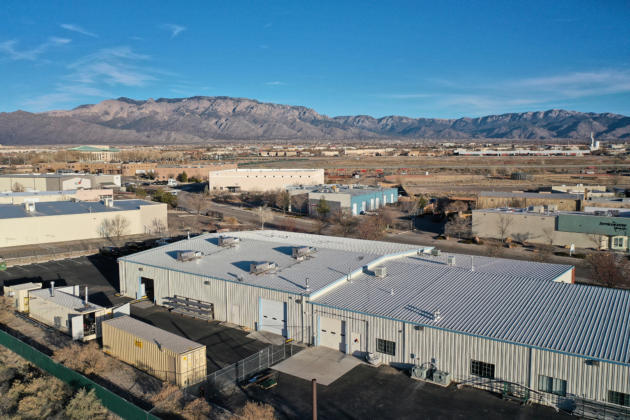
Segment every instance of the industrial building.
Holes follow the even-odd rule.
[[[513,192],[505,192],[485,191],[478,194],[476,209],[490,209],[506,207],[521,208],[532,206],[551,206],[558,210],[567,211],[577,211],[581,210],[581,202],[584,196],[576,194],[554,193]]]
[[[0,192],[42,191],[59,191],[81,189],[98,189],[117,188],[121,187],[121,175],[95,174],[62,173],[54,174],[12,174],[0,175]]]
[[[89,341],[101,337],[101,326],[103,321],[112,317],[116,314],[130,314],[129,303],[116,308],[107,308],[88,302],[88,290],[85,286],[83,297],[79,286],[56,287],[52,281],[50,288],[42,289],[34,289],[30,286],[26,287],[28,291],[27,302],[25,310],[30,318],[52,327],[71,336],[75,340]]]
[[[8,286],[3,286],[3,295],[11,299],[12,303],[12,307],[17,311],[23,313],[28,313],[29,307],[29,291],[33,290],[37,290],[42,288],[42,283],[36,283],[28,282],[30,283],[25,283]]]
[[[167,204],[140,200],[118,200],[106,199],[98,202],[76,202],[70,201],[48,202],[26,202],[22,205],[12,204],[0,204],[0,247],[14,246],[69,241],[160,232],[167,228]],[[108,222],[122,220],[117,229],[106,229]]]
[[[363,212],[376,210],[388,204],[392,204],[398,201],[398,188],[384,188],[376,186],[358,185],[319,185],[315,186],[294,186],[287,189],[293,198],[292,201],[292,210],[308,214],[312,216],[317,216],[317,206],[323,198],[329,205],[331,214],[337,213],[341,211],[346,212],[355,216]],[[302,208],[296,208],[295,203],[302,203]]]
[[[324,184],[324,169],[232,169],[228,170],[214,171],[209,172],[209,190],[214,191],[228,191],[232,192],[245,191],[266,191],[283,190],[292,185],[317,185]]]
[[[113,198],[113,190],[109,189],[76,189],[78,190],[56,191],[44,191],[18,192],[0,193],[0,204],[22,204],[28,202],[72,201],[96,201],[103,200],[107,198]]]
[[[630,234],[630,217],[623,217],[628,214],[617,209],[603,210],[595,210],[591,213],[583,212],[571,212],[551,211],[548,207],[540,206],[519,209],[507,208],[476,210],[472,212],[472,234],[482,238],[490,238],[503,240],[509,238],[518,242],[561,246],[567,248],[573,245],[579,248],[610,249],[617,251],[627,252]]]
[[[153,175],[156,180],[167,180],[170,178],[175,178],[180,174],[185,172],[189,178],[193,177],[204,180],[208,179],[209,172],[233,169],[237,168],[237,164],[197,164],[175,165],[162,164],[146,162],[142,162],[136,163],[132,162],[122,164],[121,170],[123,176]]]
[[[81,156],[81,160],[86,161],[109,162],[117,160],[121,151],[120,149],[114,148],[109,146],[97,145],[82,145],[74,148],[70,148],[69,151],[79,153]]]
[[[103,351],[108,354],[136,367],[164,381],[176,384],[183,387],[191,385],[201,381],[206,377],[206,346],[161,329],[128,316],[121,316],[102,322],[102,335]]]
[[[557,406],[567,401],[585,400],[613,407],[628,400],[630,393],[630,291],[572,284],[575,269],[571,266],[442,253],[431,247],[274,231],[231,232],[229,236],[208,234],[119,258],[120,293],[131,298],[143,294],[161,306],[175,297],[195,299],[205,303],[214,318],[258,330],[269,331],[300,342],[333,348],[345,353],[360,355],[373,352],[385,363],[410,366],[430,365],[438,369],[440,381],[454,381],[497,391],[522,390],[530,399]]]

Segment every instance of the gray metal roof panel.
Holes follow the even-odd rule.
[[[362,240],[276,231],[249,231],[247,232],[232,232],[226,235],[241,238],[239,245],[232,248],[223,248],[218,245],[218,238],[221,234],[208,234],[166,245],[121,258],[121,260],[181,271],[192,274],[234,281],[241,281],[246,284],[299,294],[306,293],[306,278],[309,278],[309,288],[313,293],[384,254],[418,249],[423,247],[414,245]],[[279,266],[275,273],[270,273],[257,275],[249,273],[250,263],[264,261],[276,262]],[[318,249],[311,258],[299,262],[291,256],[293,246],[309,246]],[[199,259],[185,262],[177,261],[177,251],[190,251],[201,251],[204,255]]]
[[[27,212],[23,204],[0,204],[0,219],[6,219],[28,217],[65,215],[91,213],[114,212],[138,209],[142,205],[155,205],[159,203],[149,201],[132,199],[132,200],[115,200],[113,207],[108,207],[102,202],[83,202],[65,201],[41,202],[35,203],[35,212],[31,213]]]
[[[475,271],[466,268],[441,264],[418,264],[417,257],[408,257],[386,263],[388,274],[384,279],[364,274],[314,299],[315,303],[469,334],[593,358],[630,364],[630,291],[529,279],[489,272]],[[440,319],[435,319],[435,311],[439,311]]]
[[[137,337],[153,343],[159,346],[170,350],[178,354],[185,353],[189,351],[204,347],[204,345],[185,338],[161,329],[128,316],[119,316],[103,322],[103,324],[107,324],[113,327],[127,332]]]
[[[57,290],[55,290],[54,296],[51,296],[50,289],[46,288],[47,289],[41,289],[29,291],[29,296],[31,297],[40,298],[52,302],[56,304],[78,312],[88,312],[103,309],[103,307],[90,302],[86,308],[83,298]]]

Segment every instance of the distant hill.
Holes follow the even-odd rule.
[[[124,98],[103,101],[97,104],[80,106],[72,110],[47,112],[35,114],[22,111],[0,114],[0,144],[160,144],[193,143],[228,140],[361,140],[394,138],[452,140],[477,138],[538,140],[559,139],[587,139],[592,131],[598,139],[630,139],[630,117],[608,113],[603,114],[558,110],[493,115],[477,118],[443,119],[417,118],[394,116],[375,118],[368,116],[350,116],[328,117],[306,107],[263,103],[251,99],[224,97],[192,97],[179,99],[164,99],[140,101]]]

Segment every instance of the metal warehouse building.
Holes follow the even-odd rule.
[[[614,406],[630,404],[630,292],[573,284],[574,268],[570,266],[441,253],[430,247],[275,231],[233,232],[230,237],[210,234],[156,248],[119,259],[121,294],[132,297],[143,293],[160,305],[192,297],[203,304],[214,318],[255,329],[274,332],[301,342],[330,347],[349,354],[378,353],[383,362],[401,365],[429,364],[449,374],[454,381],[497,390],[511,389],[548,404],[563,404],[569,401],[586,400]]]
[[[317,215],[317,208],[322,198],[329,203],[331,213],[336,213],[340,211],[347,212],[355,216],[366,211],[376,210],[388,204],[392,204],[398,201],[398,188],[382,188],[377,186],[357,185],[319,185],[315,186],[294,186],[287,189],[292,196],[302,196],[307,199],[302,201],[307,208],[292,209],[311,215]]]

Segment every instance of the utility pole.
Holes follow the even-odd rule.
[[[313,420],[317,420],[317,381],[316,379],[312,379],[312,395],[313,403],[312,401],[313,407],[313,412],[312,416]]]

